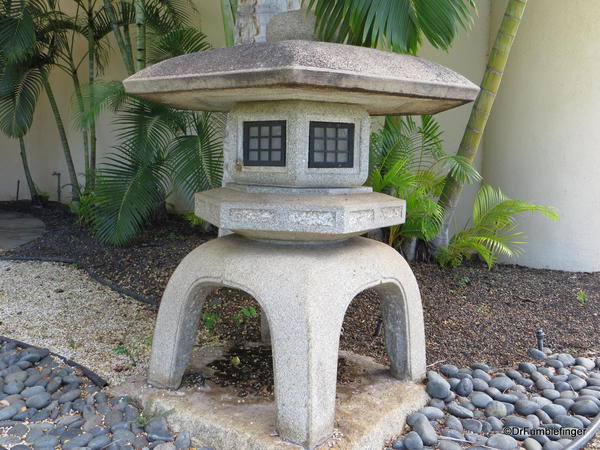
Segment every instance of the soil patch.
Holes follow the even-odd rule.
[[[204,384],[208,379],[222,387],[234,386],[239,397],[253,396],[268,397],[273,396],[274,385],[272,351],[270,346],[242,346],[231,347],[222,357],[210,363],[208,367],[212,372],[211,374],[189,373],[184,376],[183,386],[192,386],[197,383]],[[338,360],[337,380],[338,384],[346,384],[355,380],[356,376],[351,369],[345,358],[341,357]]]

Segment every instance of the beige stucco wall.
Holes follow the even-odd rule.
[[[570,0],[567,8],[563,0],[530,0],[512,51],[486,135],[486,148],[483,170],[488,182],[499,186],[512,197],[557,207],[561,218],[555,222],[537,215],[522,215],[519,219],[520,227],[529,242],[517,263],[529,266],[568,270],[600,271],[600,152],[600,84],[597,77],[600,72],[600,4],[595,0]],[[494,27],[501,19],[506,1],[494,0],[492,13]]]

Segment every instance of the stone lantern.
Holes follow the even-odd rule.
[[[254,296],[265,314],[272,340],[278,432],[283,438],[310,449],[331,435],[334,424],[339,336],[345,312],[352,299],[364,289],[375,289],[380,295],[391,376],[405,380],[419,380],[425,375],[425,345],[422,308],[417,282],[405,260],[390,246],[359,236],[370,230],[404,223],[405,201],[364,188],[367,177],[371,115],[434,114],[474,100],[479,88],[453,71],[424,59],[366,48],[305,40],[286,40],[285,30],[299,28],[280,26],[286,15],[273,18],[275,32],[267,32],[268,42],[212,50],[173,58],[138,72],[124,82],[127,92],[178,108],[228,112],[224,146],[224,187],[195,194],[197,216],[233,233],[205,243],[186,256],[169,280],[158,314],[148,380],[156,387],[178,388],[189,359],[200,319],[203,301],[212,289],[223,286],[240,289]]]

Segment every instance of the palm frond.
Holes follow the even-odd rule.
[[[406,200],[407,213],[405,223],[395,228],[389,235],[400,241],[392,244],[397,247],[406,238],[431,239],[440,227],[442,220],[442,211],[436,200],[441,190],[444,178],[443,168],[449,164],[445,161],[451,159],[442,149],[441,131],[436,121],[430,116],[422,116],[419,121],[409,117],[387,117],[383,128],[372,134],[370,153],[370,171],[367,184],[372,186],[375,191],[384,192]],[[440,166],[437,171],[436,164]]]
[[[167,33],[159,35],[156,39],[152,40],[149,52],[149,62],[154,63],[177,56],[207,50],[211,48],[210,44],[208,43],[206,35],[194,28],[189,27],[187,28],[181,28],[172,30]]]
[[[29,61],[23,61],[16,63],[10,63],[1,67],[0,82],[0,130],[5,134],[12,137],[21,137],[25,135],[32,125],[36,104],[43,86],[41,69]]]
[[[155,31],[159,34],[167,33],[172,30],[185,27],[188,23],[188,16],[187,12],[189,8],[190,3],[185,1],[161,0],[148,0],[144,2],[146,25]]]
[[[194,8],[193,3],[189,0],[146,0],[147,3],[155,3],[163,10],[165,15],[171,17],[174,22],[177,23],[178,27],[185,27],[189,22],[189,14]]]
[[[121,108],[114,122],[116,126],[116,136],[120,142],[135,146],[151,146],[158,149],[166,149],[173,138],[186,129],[186,119],[180,112],[166,106],[137,98],[131,97],[127,103]]]
[[[177,183],[181,184],[185,192],[190,196],[197,192],[221,186],[223,158],[223,149],[222,140],[224,125],[224,119],[222,115],[208,112],[190,112],[191,133],[175,138],[170,148],[169,153],[175,176],[174,178]]]
[[[82,87],[81,91],[86,107],[84,111],[80,111],[79,108],[73,108],[74,122],[77,127],[82,130],[87,129],[90,123],[97,120],[100,114],[104,111],[110,111],[115,113],[128,101],[133,98],[125,92],[123,85],[120,81],[107,82],[101,80],[97,80],[92,84],[87,84]]]
[[[504,194],[500,189],[484,184],[480,189],[476,197],[473,207],[473,225],[483,227],[499,224],[501,227],[512,225],[512,215],[523,212],[539,212],[547,217],[557,220],[558,216],[555,211],[555,208],[534,204],[524,201],[514,200]]]
[[[36,43],[36,32],[32,8],[43,8],[42,2],[33,2],[29,0],[0,0],[0,51],[8,62],[17,61],[29,57],[34,50]]]
[[[124,145],[118,148],[118,152],[109,155],[99,174],[96,187],[96,205],[93,220],[93,226],[96,231],[96,235],[101,242],[122,246],[129,244],[139,233],[155,209],[167,196],[169,180],[169,170],[165,163],[166,158],[164,153],[147,147],[142,148]]]
[[[441,159],[446,167],[448,168],[448,174],[462,184],[473,183],[481,180],[483,178],[467,158],[456,155],[452,156],[448,156]]]
[[[476,252],[485,261],[489,268],[493,267],[499,257],[515,258],[521,254],[522,250],[521,245],[525,243],[522,232],[516,231],[516,223],[514,215],[524,212],[538,212],[552,219],[558,218],[554,208],[511,199],[499,189],[485,184],[479,190],[474,202],[471,227],[457,233],[451,238],[447,249],[440,249],[437,256],[439,263],[456,265]]]
[[[456,36],[458,29],[470,27],[475,6],[474,0],[303,0],[303,4],[314,11],[317,18],[316,31],[323,40],[377,48],[386,48],[395,52],[415,54],[421,44],[423,35],[435,48],[447,50]]]
[[[460,28],[468,29],[472,23],[472,12],[475,8],[474,0],[413,0],[416,16],[416,24],[430,44],[437,48],[448,50],[456,36]]]

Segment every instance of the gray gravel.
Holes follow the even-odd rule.
[[[0,261],[0,309],[2,316],[0,323],[0,336],[4,336],[44,348],[89,368],[112,384],[119,384],[131,377],[145,376],[151,348],[150,344],[156,317],[156,310],[148,305],[119,294],[93,280],[84,272],[70,265],[45,262],[26,262]],[[125,349],[128,353],[114,351],[117,347]]]

